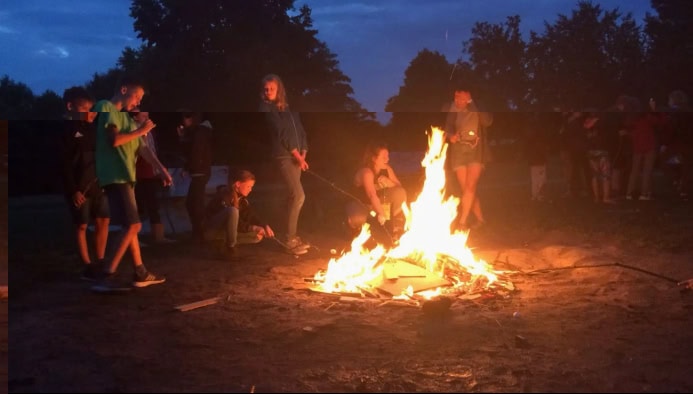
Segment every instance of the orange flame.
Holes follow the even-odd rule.
[[[371,250],[366,250],[363,246],[370,236],[368,223],[364,225],[359,235],[352,241],[351,250],[339,257],[330,260],[326,271],[317,273],[314,278],[319,284],[318,289],[325,292],[342,292],[357,293],[364,289],[373,288],[372,283],[383,275],[384,261],[399,260],[414,262],[431,273],[449,281],[451,285],[417,292],[410,286],[394,298],[410,298],[419,297],[428,299],[466,287],[479,281],[485,282],[485,286],[489,286],[498,280],[496,273],[485,261],[475,259],[471,251],[466,245],[468,232],[450,230],[452,223],[456,219],[459,199],[452,196],[445,198],[445,162],[447,147],[444,132],[434,126],[429,136],[429,148],[421,164],[425,169],[426,176],[422,190],[410,208],[403,204],[403,209],[406,219],[405,231],[396,247],[387,251],[381,244]]]

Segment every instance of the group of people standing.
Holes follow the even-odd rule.
[[[172,185],[173,180],[167,169],[157,157],[152,131],[156,126],[146,112],[140,112],[139,107],[145,93],[143,82],[126,78],[119,82],[111,99],[95,101],[83,87],[73,87],[66,90],[63,97],[67,109],[64,133],[64,189],[76,229],[76,238],[80,258],[85,267],[82,273],[82,279],[96,281],[93,290],[106,291],[125,289],[115,278],[116,271],[126,252],[130,251],[134,268],[132,287],[144,287],[165,282],[165,277],[153,273],[146,268],[142,260],[138,234],[142,228],[140,213],[146,211],[150,218],[154,242],[170,242],[164,235],[158,209],[158,189]],[[183,110],[178,135],[187,148],[185,171],[191,177],[186,203],[192,226],[193,240],[204,241],[207,235],[221,228],[226,245],[226,255],[237,260],[236,245],[240,239],[257,241],[265,237],[275,237],[269,225],[261,224],[246,199],[255,184],[255,176],[248,170],[230,171],[228,184],[218,188],[217,197],[207,204],[205,189],[211,173],[211,124],[198,112]],[[306,157],[308,149],[306,134],[298,114],[290,110],[284,85],[277,75],[268,75],[262,81],[260,111],[264,112],[272,140],[272,153],[279,172],[287,187],[288,197],[286,239],[282,243],[288,252],[296,255],[305,254],[310,246],[298,236],[298,220],[305,198],[300,176],[309,167]],[[106,248],[110,223],[121,226],[118,242],[112,257],[106,261]],[[87,243],[87,228],[92,219],[95,225],[95,262],[91,257]]]
[[[624,95],[618,97],[613,106],[603,111],[593,109],[565,111],[560,124],[550,121],[549,116],[537,116],[529,126],[525,137],[525,151],[531,170],[532,200],[545,200],[546,167],[551,148],[555,146],[560,153],[564,180],[567,187],[564,196],[578,197],[589,194],[596,203],[614,204],[620,199],[646,201],[654,200],[656,193],[653,184],[653,172],[657,166],[672,180],[674,193],[682,199],[688,198],[693,157],[693,123],[687,97],[682,91],[674,91],[669,94],[667,105],[660,108],[652,98],[645,106],[636,98]]]
[[[132,287],[142,287],[165,282],[165,278],[148,270],[142,259],[138,234],[142,228],[140,214],[146,212],[150,218],[154,242],[172,242],[164,236],[159,213],[158,190],[173,183],[171,175],[158,158],[152,131],[156,126],[146,112],[138,111],[145,92],[142,82],[124,78],[117,86],[112,98],[95,102],[84,88],[76,87],[66,90],[64,96],[67,112],[65,134],[66,144],[64,166],[66,196],[73,214],[80,257],[85,266],[82,278],[95,281],[94,291],[110,291],[123,288],[114,276],[126,252],[130,252],[134,268]],[[211,174],[212,156],[212,126],[200,112],[181,110],[181,123],[176,132],[186,148],[185,172],[192,178],[185,203],[192,226],[192,239],[200,243],[215,238],[224,241],[223,255],[230,260],[239,260],[237,245],[276,237],[274,230],[255,213],[247,198],[255,186],[256,176],[247,169],[230,170],[227,185],[218,185],[216,194],[208,203],[205,191]],[[287,191],[286,222],[282,240],[277,239],[287,252],[296,255],[306,254],[311,245],[298,236],[298,224],[305,197],[301,179],[302,173],[309,170],[307,137],[299,114],[289,106],[285,87],[280,77],[271,73],[261,80],[259,111],[263,113],[271,144],[272,159]],[[458,223],[460,228],[469,228],[467,220],[472,212],[476,218],[475,225],[483,224],[484,220],[476,193],[476,186],[487,157],[487,144],[484,130],[491,122],[490,114],[477,111],[468,90],[460,88],[455,93],[455,99],[447,108],[446,130],[450,145],[449,162],[462,192]],[[353,186],[358,192],[357,209],[347,208],[347,220],[355,230],[371,217],[390,234],[391,240],[396,241],[405,230],[403,206],[407,201],[406,191],[389,163],[389,151],[386,144],[373,142],[366,147],[362,166],[353,177]],[[122,227],[117,245],[110,259],[105,258],[110,223]],[[86,242],[86,228],[93,218],[95,225],[96,261],[92,261]]]

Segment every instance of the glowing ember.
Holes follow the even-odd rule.
[[[422,191],[409,209],[404,203],[403,208],[406,218],[405,232],[394,249],[386,250],[381,244],[369,251],[363,246],[370,236],[368,224],[364,225],[359,235],[352,241],[351,250],[339,257],[330,260],[326,271],[317,273],[314,278],[317,283],[316,290],[325,292],[387,294],[399,299],[428,299],[455,292],[467,293],[499,284],[504,287],[513,286],[498,281],[499,271],[494,271],[491,266],[482,260],[477,260],[466,246],[468,232],[450,230],[457,214],[458,199],[451,196],[445,199],[445,162],[447,147],[443,130],[433,127],[429,139],[429,148],[422,162],[426,175]],[[399,287],[392,285],[401,278],[419,278],[415,285],[407,284],[405,279]]]

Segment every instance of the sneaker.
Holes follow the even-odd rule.
[[[140,276],[135,273],[133,276],[132,286],[137,287],[146,287],[151,285],[158,284],[162,283],[166,281],[165,277],[156,275],[148,271],[144,275]]]
[[[81,274],[80,279],[88,281],[95,282],[99,280],[101,275],[100,265],[96,263],[91,263],[87,264]]]
[[[651,201],[652,199],[653,198],[649,195],[641,195],[639,198],[640,201]]]
[[[310,245],[302,242],[299,237],[295,237],[286,242],[286,251],[291,254],[296,255],[302,255],[307,253]]]
[[[297,235],[296,239],[298,240],[299,246],[300,247],[307,249],[309,249],[313,246],[308,242],[304,241],[299,237]]]
[[[101,273],[100,277],[97,282],[91,288],[92,291],[100,293],[119,293],[126,292],[131,290],[131,286],[125,284],[115,278],[115,274],[111,274]]]

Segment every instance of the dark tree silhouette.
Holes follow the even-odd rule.
[[[682,89],[691,96],[693,92],[693,75],[691,71],[693,67],[693,9],[690,2],[685,0],[652,0],[651,5],[657,14],[648,14],[646,18],[645,29],[648,39],[648,72],[645,78],[649,83],[648,88],[650,94],[663,99],[672,90]]]
[[[267,73],[280,74],[287,86],[290,101],[295,108],[304,111],[350,111],[369,117],[358,102],[351,97],[350,79],[339,70],[336,57],[325,44],[316,38],[317,32],[312,26],[311,9],[305,5],[296,11],[293,0],[260,1],[250,0],[227,1],[211,0],[204,3],[158,0],[134,0],[131,7],[135,30],[144,44],[138,50],[130,49],[125,51],[119,62],[124,71],[140,73],[150,86],[150,102],[156,109],[170,111],[183,106],[217,112],[256,111],[259,98],[259,80]]]
[[[581,1],[570,16],[560,15],[554,24],[545,23],[545,30],[542,35],[532,31],[527,51],[529,83],[528,87],[530,102],[536,109],[549,110],[554,106],[578,108],[592,107],[607,108],[621,92],[634,94],[641,89],[638,82],[643,80],[643,42],[640,28],[633,19],[630,13],[624,15],[617,10],[605,11],[598,5]]]
[[[394,149],[419,149],[426,146],[427,142],[425,132],[430,129],[432,125],[442,126],[444,119],[442,111],[445,102],[450,100],[450,78],[454,66],[448,62],[444,56],[438,52],[425,49],[418,53],[405,71],[404,80],[397,95],[389,98],[385,110],[393,113],[388,128],[388,135]]]

